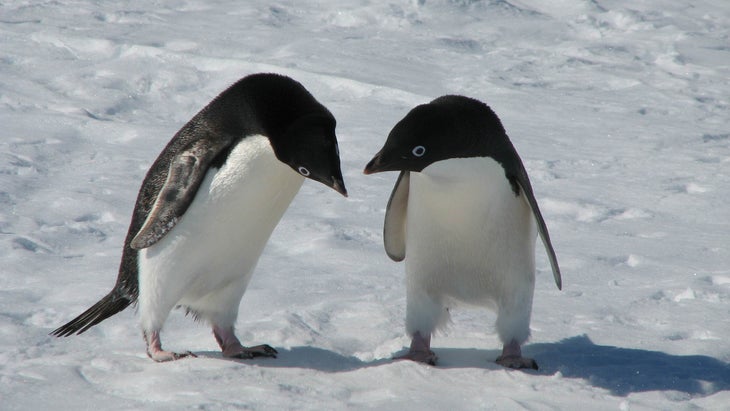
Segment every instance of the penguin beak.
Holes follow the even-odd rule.
[[[382,163],[382,158],[383,150],[377,153],[373,159],[368,163],[363,171],[364,175],[369,175],[375,173],[385,171],[390,171],[387,166]]]
[[[332,176],[332,182],[330,185],[330,187],[341,194],[345,197],[349,197],[346,189],[344,183],[343,179]]]

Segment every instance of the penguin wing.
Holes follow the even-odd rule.
[[[384,244],[387,255],[393,260],[397,262],[404,260],[406,251],[406,243],[405,239],[406,233],[406,220],[409,190],[409,171],[401,171],[390,197],[386,210],[384,226]]]
[[[547,227],[540,211],[525,169],[521,164],[515,177],[516,181],[525,197],[537,223],[538,232],[547,252],[556,284],[558,289],[562,289],[562,280],[560,270],[555,252],[552,245]]]
[[[157,242],[173,228],[192,202],[201,183],[204,178],[211,163],[215,157],[231,144],[231,140],[222,138],[212,139],[203,138],[192,142],[184,149],[172,158],[169,168],[167,178],[160,190],[142,227],[130,243],[130,247],[137,250],[149,247]]]

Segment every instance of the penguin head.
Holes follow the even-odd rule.
[[[364,170],[365,174],[387,171],[407,171],[420,172],[432,163],[448,159],[484,156],[492,155],[507,138],[504,130],[499,120],[489,107],[480,101],[465,97],[449,95],[438,98],[427,104],[417,106],[395,125],[389,134],[384,146],[367,165]]]
[[[296,172],[305,177],[324,184],[347,197],[347,193],[341,171],[338,145],[335,133],[335,119],[327,113],[315,113],[302,116],[293,121],[283,132],[280,136],[274,138],[270,137],[271,144],[279,160],[288,165]]]

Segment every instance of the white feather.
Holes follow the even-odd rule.
[[[237,317],[238,307],[260,255],[272,232],[302,184],[304,178],[276,158],[267,138],[262,136],[252,136],[244,139],[231,152],[226,162],[220,170],[212,169],[208,171],[191,205],[175,227],[159,242],[139,252],[139,276],[140,282],[139,309],[141,325],[144,330],[160,330],[171,309],[178,305],[186,306],[203,319],[221,326],[233,325]]]
[[[532,213],[523,195],[516,196],[505,175],[504,168],[490,157],[451,159],[434,163],[419,173],[411,173],[406,227],[407,331],[412,334],[418,331],[426,335],[442,325],[448,320],[447,308],[458,302],[490,307],[498,311],[497,330],[503,342],[515,339],[520,343],[528,339],[530,316],[534,286],[534,259],[536,228]]]

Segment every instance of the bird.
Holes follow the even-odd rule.
[[[365,167],[364,174],[392,171],[400,171],[387,205],[383,231],[384,244],[387,255],[396,262],[405,260],[406,284],[406,330],[412,341],[407,353],[397,358],[435,365],[438,357],[431,349],[431,335],[448,323],[452,307],[463,305],[487,307],[497,311],[496,331],[503,344],[502,353],[495,362],[509,368],[539,368],[534,359],[522,357],[521,345],[528,340],[535,281],[535,242],[538,234],[544,244],[558,289],[562,288],[561,273],[553,246],[524,165],[498,117],[488,105],[476,99],[459,95],[445,95],[414,108],[392,128],[382,148]]]
[[[155,160],[142,182],[124,243],[117,279],[113,289],[90,308],[66,324],[50,333],[58,338],[80,333],[136,303],[147,354],[153,361],[161,362],[196,356],[191,351],[175,352],[162,349],[160,333],[171,310],[180,307],[196,319],[209,324],[224,357],[247,359],[255,357],[276,357],[277,350],[266,344],[245,348],[236,336],[234,328],[240,303],[258,260],[271,234],[306,178],[322,183],[347,197],[341,169],[334,116],[300,83],[287,76],[271,73],[257,73],[243,77],[217,96],[178,131]]]

